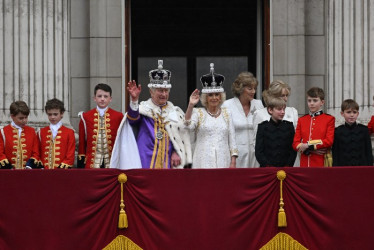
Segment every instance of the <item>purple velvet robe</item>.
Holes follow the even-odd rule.
[[[165,132],[164,136],[164,140],[155,140],[155,134],[160,128],[159,124],[156,121],[156,128],[155,125],[155,121],[153,118],[139,114],[139,109],[136,111],[132,110],[130,104],[127,116],[129,121],[130,125],[138,128],[137,143],[142,166],[142,168],[150,169],[157,168],[170,168],[171,164],[171,156],[174,149],[172,143],[169,139],[169,135]],[[158,162],[162,162],[162,166],[156,163]],[[161,107],[160,106],[160,110],[166,107],[167,106]]]

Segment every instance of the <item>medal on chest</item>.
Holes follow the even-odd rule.
[[[164,138],[165,126],[168,122],[165,122],[162,116],[161,115],[157,115],[157,116],[158,117],[154,116],[155,125],[155,129],[157,129],[157,131],[155,133],[155,138],[159,140],[162,140]]]
[[[160,140],[163,138],[163,134],[160,130],[159,128],[158,131],[156,133],[156,137],[159,141]]]

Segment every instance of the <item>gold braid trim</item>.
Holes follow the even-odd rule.
[[[155,137],[158,137],[156,136],[159,130],[162,134],[162,138],[160,140],[159,138],[156,146],[155,144],[155,148],[158,148],[157,151],[154,168],[157,169],[162,169],[164,165],[165,144],[165,131],[164,127],[165,125],[163,122],[163,118],[158,114],[157,122],[157,126],[158,128],[156,132],[155,130]]]
[[[141,117],[140,116],[139,114],[136,118],[131,117],[128,113],[127,116],[127,118],[130,120],[136,121],[137,120]]]
[[[9,163],[8,159],[4,159],[0,161],[1,166],[3,166],[3,168],[6,164],[10,164]]]
[[[169,143],[170,141],[167,133],[165,129],[164,131],[164,136],[166,141],[164,142],[166,143],[165,156],[166,157],[165,162],[163,166],[164,168],[168,168],[169,158]],[[171,169],[174,166],[170,166]]]
[[[150,169],[153,169],[154,168],[154,164],[156,155],[156,151],[158,142],[157,135],[156,137],[157,131],[158,121],[155,115],[153,113],[154,127],[154,133],[155,137],[154,144],[154,148],[153,150],[152,157],[150,165]]]
[[[61,163],[60,166],[61,169],[67,169],[73,167],[70,165],[65,163]]]
[[[302,245],[297,241],[293,239],[289,234],[283,233],[280,232],[261,248],[259,249],[262,250],[307,250],[307,248]]]
[[[199,115],[198,120],[197,127],[196,129],[198,130],[203,121],[204,115],[201,108],[199,108],[198,110],[197,108]],[[197,131],[196,132],[197,134]]]
[[[121,235],[118,235],[115,239],[104,248],[102,249],[105,250],[142,250],[142,248],[137,245],[130,239],[125,236]]]
[[[84,154],[80,154],[82,155],[78,155],[78,160],[82,160],[83,157],[85,157],[85,159],[84,163],[86,163],[86,155]]]
[[[128,222],[126,213],[124,209],[125,205],[124,206],[123,191],[123,184],[127,181],[127,177],[126,174],[122,173],[118,176],[118,181],[120,182],[121,188],[121,194],[120,211],[118,224],[118,228],[122,229],[128,227]]]
[[[285,211],[283,207],[284,206],[283,197],[283,193],[282,189],[283,185],[283,181],[286,177],[286,172],[283,170],[279,170],[277,173],[277,177],[280,181],[280,202],[279,204],[280,206],[278,214],[278,227],[287,227],[287,224]]]

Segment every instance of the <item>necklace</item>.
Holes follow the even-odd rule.
[[[217,109],[219,110],[215,113],[214,114],[208,111],[210,110],[206,109],[207,113],[211,116],[214,117],[218,116],[221,110],[222,109]]]

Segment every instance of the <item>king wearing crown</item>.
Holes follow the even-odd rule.
[[[158,68],[149,72],[150,82],[148,85],[151,98],[138,104],[139,96],[141,92],[141,84],[137,85],[134,80],[129,82],[127,88],[130,94],[130,103],[127,118],[131,126],[137,128],[138,132],[136,140],[137,142],[142,168],[156,169],[173,168],[182,168],[191,164],[192,160],[189,133],[184,127],[184,112],[178,107],[168,101],[171,85],[170,81],[171,73],[169,70],[163,69],[163,60],[158,60]]]

